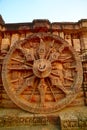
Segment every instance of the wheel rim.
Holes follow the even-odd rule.
[[[24,40],[22,41],[17,42],[10,50],[6,56],[3,64],[2,73],[2,78],[5,90],[13,102],[21,108],[30,112],[37,113],[49,113],[60,110],[70,104],[76,97],[80,89],[82,82],[82,67],[81,63],[80,58],[74,50],[73,48],[68,45],[69,44],[59,37],[48,34],[37,34],[37,33],[30,36]]]

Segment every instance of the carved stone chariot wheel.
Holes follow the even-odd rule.
[[[21,41],[16,42],[10,49],[4,60],[2,71],[2,78],[4,87],[8,95],[15,104],[21,108],[30,112],[37,113],[49,113],[54,112],[60,110],[68,105],[75,99],[79,92],[81,87],[82,81],[82,66],[81,64],[79,55],[76,53],[72,47],[68,45],[68,43],[61,38],[60,37],[49,34],[43,33],[36,33],[32,35]]]

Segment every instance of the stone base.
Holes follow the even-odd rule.
[[[73,108],[73,106],[70,110],[70,108],[63,110],[65,111],[60,112],[59,116],[60,118],[60,124],[61,130],[87,130],[87,107],[79,107]]]
[[[17,130],[21,129],[21,130],[23,129],[28,130],[30,128],[32,130],[44,130],[42,129],[47,130],[87,130],[87,107],[70,107],[72,108],[67,108],[59,112],[54,113],[50,114],[34,114],[24,111],[20,109],[12,109],[0,108],[0,130],[6,130],[6,129],[8,130],[9,128],[13,130],[15,129]]]

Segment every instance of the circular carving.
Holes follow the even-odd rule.
[[[51,72],[51,64],[49,60],[43,59],[37,59],[39,60],[35,60],[33,64],[33,72],[37,77],[41,78],[45,78],[49,76]]]
[[[24,41],[19,41],[12,46],[12,47],[6,56],[3,63],[2,73],[2,77],[3,83],[5,89],[12,101],[16,104],[21,108],[30,112],[39,113],[48,113],[60,110],[70,104],[76,97],[80,89],[82,82],[82,66],[80,60],[80,58],[71,46],[69,46],[67,42],[60,38],[60,37],[49,34],[41,33],[36,33],[23,40]]]

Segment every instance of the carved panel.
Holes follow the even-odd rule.
[[[13,102],[21,108],[30,112],[39,113],[49,113],[60,110],[70,104],[76,97],[77,96],[81,86],[82,82],[82,76],[83,78],[82,71],[82,67],[79,56],[74,50],[71,46],[68,45],[68,43],[59,37],[52,35],[44,33],[36,33],[21,41],[16,42],[12,47],[6,56],[3,63],[2,74],[2,78],[5,90]]]

